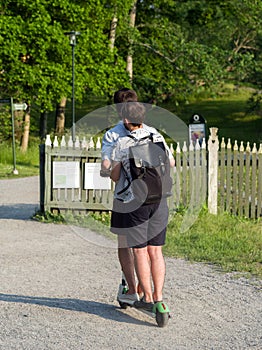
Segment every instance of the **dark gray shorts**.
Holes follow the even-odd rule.
[[[166,199],[163,199],[160,203],[143,205],[132,211],[128,212],[126,203],[124,203],[116,199],[113,205],[113,210],[111,218],[111,232],[120,235],[126,235],[126,243],[128,247],[142,248],[148,245],[157,246],[161,246],[165,244],[166,232],[166,228],[168,221],[168,208]]]

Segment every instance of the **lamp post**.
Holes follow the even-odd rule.
[[[80,35],[80,32],[72,31],[70,32],[66,32],[65,34],[69,36],[70,44],[72,47],[72,140],[74,144],[75,142],[75,103],[74,90],[75,88],[74,83],[75,79],[74,64],[75,66],[74,59],[75,53],[76,39],[77,35]]]

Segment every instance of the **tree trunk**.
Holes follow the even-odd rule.
[[[21,143],[21,150],[22,152],[26,152],[28,148],[29,137],[30,127],[30,107],[28,107],[28,108],[25,115],[24,122],[24,126],[22,138]]]
[[[129,39],[129,48],[127,58],[127,67],[126,69],[130,79],[131,84],[132,83],[133,75],[133,50],[132,45],[133,47],[133,41],[132,37],[130,38]],[[133,29],[135,26],[136,15],[137,7],[137,0],[133,1],[133,5],[130,14],[130,21],[129,23],[131,28]]]
[[[14,113],[14,120],[15,136],[16,140],[22,141],[23,129],[23,124],[24,116],[23,118],[24,112],[25,111],[17,111],[17,109]]]
[[[116,31],[118,19],[116,15],[116,13],[115,13],[112,19],[110,28],[109,41],[109,47],[112,52],[113,50],[115,45]]]
[[[62,97],[62,98],[59,104],[57,104],[56,113],[56,134],[61,135],[64,133],[65,123],[65,113],[66,99],[67,101],[66,97]]]

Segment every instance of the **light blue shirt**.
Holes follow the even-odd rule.
[[[115,148],[117,141],[120,137],[122,137],[126,136],[130,134],[130,131],[125,128],[123,121],[119,121],[119,123],[114,127],[106,132],[103,137],[102,142],[102,149],[101,154],[102,160],[109,160],[111,161],[114,148]],[[143,124],[143,129],[149,132],[154,134],[157,133],[156,129],[152,127],[150,127],[145,124]]]

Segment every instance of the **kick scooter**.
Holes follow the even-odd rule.
[[[145,310],[141,308],[136,308],[136,309],[141,311],[146,314],[155,319],[158,326],[161,327],[165,327],[167,324],[170,317],[170,312],[168,307],[166,303],[162,301],[158,301],[160,302],[156,302],[153,306],[152,312]],[[122,277],[122,281],[120,287],[121,290],[122,288],[122,294],[123,294],[127,293],[128,289],[128,287],[126,281],[124,277]],[[119,301],[118,301],[121,308],[123,309],[127,309],[127,307],[134,307],[135,309],[135,305],[130,304]]]

